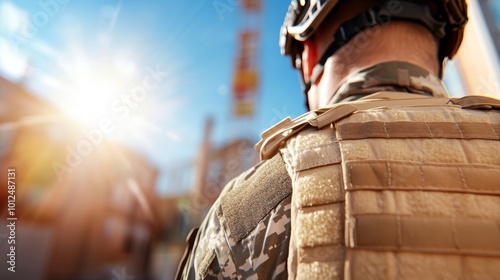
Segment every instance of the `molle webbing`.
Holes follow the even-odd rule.
[[[345,164],[346,170],[345,172],[347,181],[345,185],[346,189],[350,191],[363,190],[390,190],[413,191],[424,191],[464,193],[485,194],[498,195],[498,191],[500,183],[500,168],[489,165],[472,164],[440,163],[431,163],[403,162],[384,160],[375,160],[371,161],[365,160],[363,161],[350,161]]]
[[[378,92],[353,102],[336,104],[328,107],[309,112],[293,120],[286,118],[279,123],[262,133],[262,138],[255,147],[259,153],[262,160],[269,159],[275,155],[287,140],[307,127],[315,127],[319,129],[348,117],[360,111],[381,108],[414,107],[433,107],[438,106],[453,107],[467,109],[500,109],[500,100],[479,96],[467,96],[459,99],[447,98],[436,98],[413,94],[394,92]],[[442,122],[450,122],[450,119],[445,118]],[[466,118],[463,122],[467,122]],[[410,119],[409,121],[415,121]]]
[[[367,215],[354,216],[356,226],[351,234],[353,238],[351,246],[358,249],[385,251],[405,251],[427,253],[455,254],[500,257],[500,239],[498,235],[498,226],[496,222],[471,219],[467,220],[447,218],[419,217],[414,217],[406,215]]]
[[[352,140],[370,138],[440,138],[463,139],[491,139],[495,140],[500,138],[500,124],[496,124],[476,122],[460,122],[456,123],[448,122],[413,122],[409,121],[397,122],[388,122],[370,121],[372,122],[354,123],[348,123],[338,127],[339,140]]]
[[[345,255],[344,236],[345,212],[344,200],[345,196],[342,181],[342,172],[340,152],[335,136],[331,130],[322,130],[308,129],[290,139],[286,148],[282,150],[283,158],[287,166],[293,184],[292,207],[291,211],[292,217],[291,235],[288,262],[289,279],[342,279]]]
[[[307,119],[307,125],[294,132],[296,137],[283,136],[286,142],[281,151],[293,184],[292,209],[292,231],[288,267],[291,279],[495,279],[500,272],[500,111],[491,109],[500,108],[496,100],[478,98],[461,100],[457,99],[437,105],[428,100],[421,103],[412,98],[411,107],[406,100],[396,100],[399,105],[370,107],[361,101],[356,104],[357,110],[346,114],[345,105],[340,112],[329,111],[321,118]],[[281,136],[274,132],[274,142],[278,143]],[[465,110],[461,108],[473,108],[482,110]]]

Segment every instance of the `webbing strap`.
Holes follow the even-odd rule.
[[[309,122],[313,127],[322,128],[347,116],[357,111],[372,109],[382,107],[410,107],[433,106],[449,106],[450,98],[435,98],[427,97],[429,98],[407,99],[383,100],[371,100],[367,99],[362,102],[352,102],[339,105],[326,111],[325,112]]]
[[[262,139],[255,147],[260,154],[262,160],[272,158],[284,141],[303,129],[308,126],[320,128],[344,118],[359,110],[364,110],[384,106],[401,106],[444,105],[449,104],[450,98],[431,98],[426,96],[414,95],[410,95],[406,93],[386,92],[374,94],[354,102],[337,104],[314,111],[311,111],[293,120],[287,118],[261,134]]]
[[[346,191],[361,191],[365,190],[378,191],[384,190],[405,191],[423,191],[457,193],[467,193],[500,196],[500,190],[499,186],[500,178],[500,169],[493,165],[479,164],[427,163],[400,161],[374,160],[368,161],[350,161],[346,162]]]
[[[355,249],[383,250],[412,251],[435,253],[443,253],[500,257],[500,229],[495,221],[474,220],[428,217],[417,217],[398,215],[359,215],[354,217],[356,226],[351,229],[349,246]]]
[[[466,96],[459,99],[451,99],[450,101],[455,104],[460,106],[464,109],[500,109],[500,100],[489,97],[483,96],[476,96],[472,95],[470,96]]]
[[[388,108],[401,107],[444,106],[461,108],[466,109],[495,109],[500,110],[500,100],[481,96],[467,96],[459,99],[449,98],[439,98],[420,95],[396,92],[380,92],[368,96],[353,102],[336,104],[315,111],[311,111],[294,120],[288,118],[269,129],[262,134],[262,138],[256,146],[257,151],[259,152],[262,160],[271,158],[278,150],[286,140],[300,131],[309,126],[315,127],[320,129],[326,126],[336,122],[358,111],[383,107]],[[492,128],[497,132],[498,128]]]
[[[500,123],[468,122],[413,122],[409,121],[395,122],[370,121],[370,122],[340,124],[337,128],[339,140],[351,140],[371,138],[436,138],[459,139],[476,139],[495,140],[500,139]]]

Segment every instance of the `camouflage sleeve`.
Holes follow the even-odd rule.
[[[287,279],[287,261],[290,231],[291,187],[291,181],[286,170],[281,156],[277,155],[238,177],[226,186],[222,194],[213,206],[202,224],[187,258],[182,272],[181,279]]]

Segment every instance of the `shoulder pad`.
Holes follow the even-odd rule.
[[[284,162],[279,153],[272,158],[260,164],[251,173],[241,174],[245,177],[236,181],[231,190],[221,197],[221,206],[223,215],[229,229],[229,234],[233,241],[237,242],[243,238],[274,208],[284,199],[292,193],[292,183]]]
[[[262,133],[261,140],[257,143],[256,148],[259,153],[262,160],[268,159],[274,156],[287,139],[304,129],[311,126],[320,129],[351,115],[357,111],[385,107],[410,107],[433,106],[453,106],[466,109],[481,108],[500,108],[500,100],[479,96],[469,96],[458,99],[445,97],[443,98],[432,97],[421,95],[396,92],[378,92],[352,102],[335,104],[313,111],[311,111],[293,120],[287,118],[269,129]]]

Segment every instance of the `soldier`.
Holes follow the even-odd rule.
[[[293,65],[300,71],[310,112],[294,120],[287,119],[263,133],[257,148],[263,161],[227,185],[197,232],[191,234],[186,256],[180,266],[178,277],[188,279],[499,279],[500,271],[500,107],[500,101],[484,97],[470,96],[459,99],[449,98],[441,79],[444,61],[452,57],[460,46],[467,17],[465,0],[371,0],[355,1],[333,0],[292,1],[283,26],[280,41],[282,53],[291,56]]]

